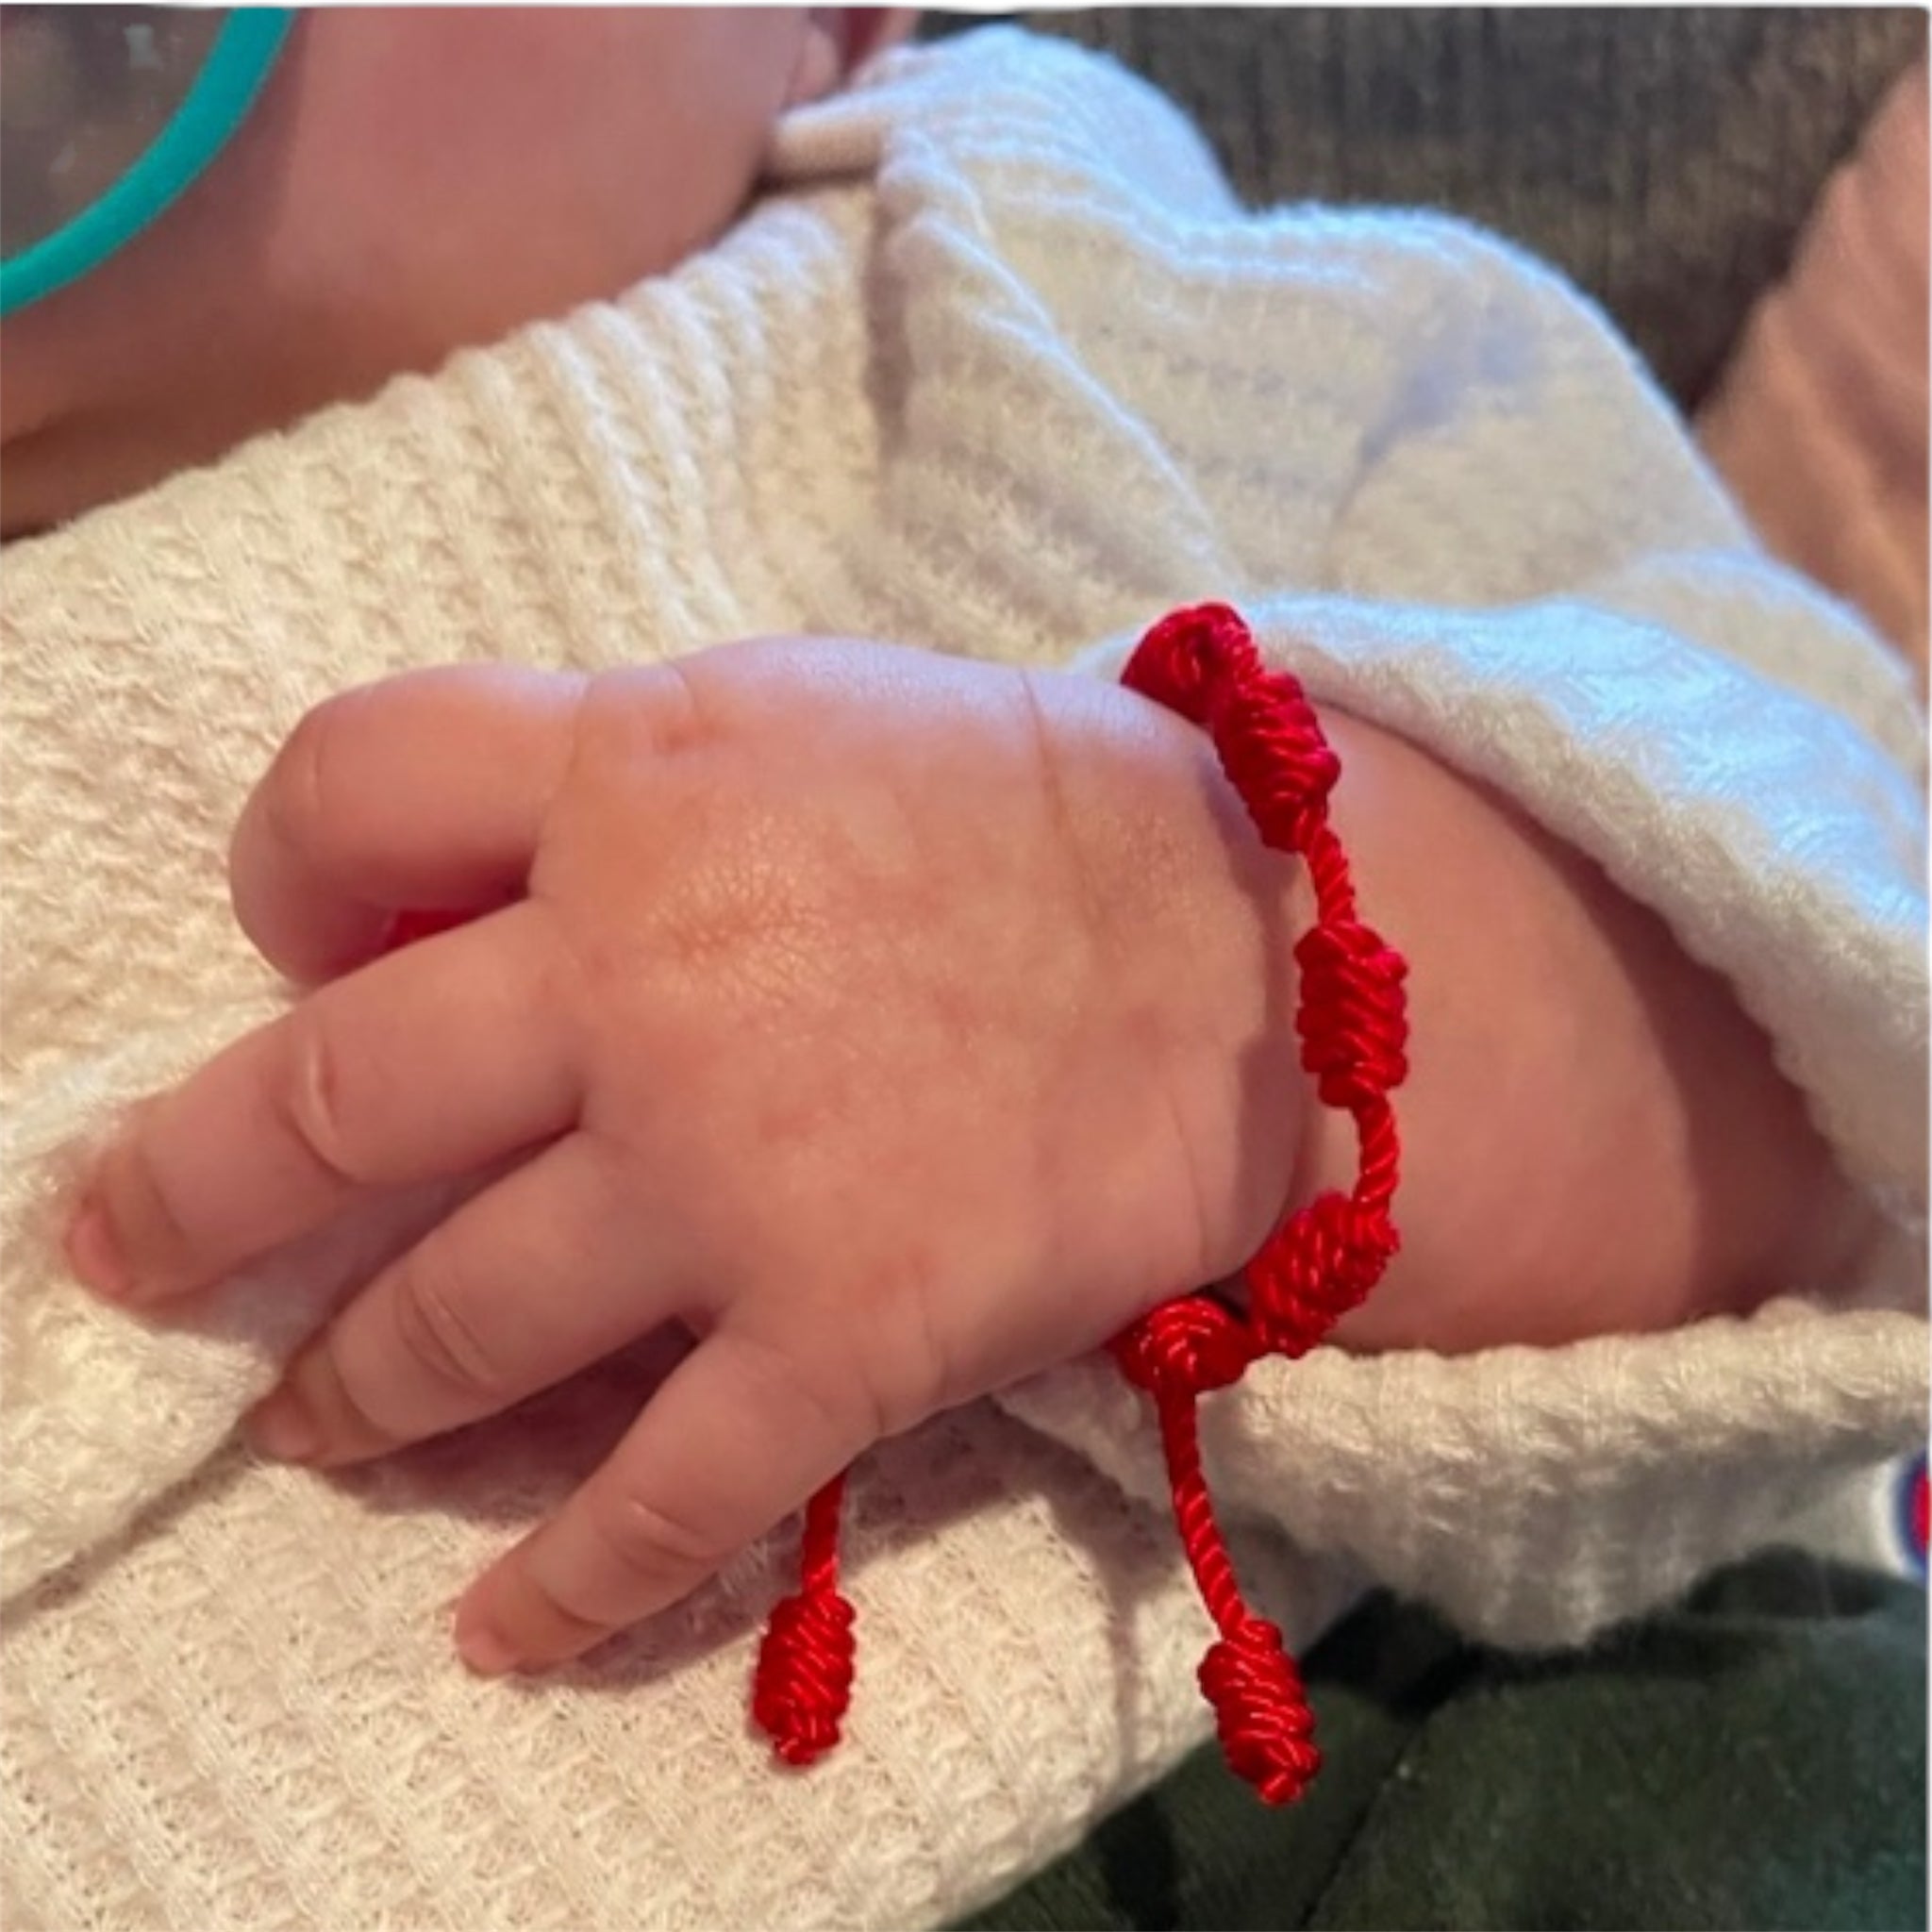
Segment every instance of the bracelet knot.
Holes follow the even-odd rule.
[[[1297,1358],[1318,1344],[1340,1317],[1360,1303],[1378,1280],[1399,1246],[1399,1237],[1383,1205],[1330,1191],[1291,1214],[1242,1272],[1250,1295],[1251,1321],[1265,1351]]]
[[[1320,1098],[1328,1106],[1356,1112],[1380,1100],[1407,1075],[1406,962],[1371,928],[1347,914],[1315,924],[1297,944],[1293,953],[1304,977],[1296,1021],[1305,1069],[1317,1076]]]
[[[1194,1396],[1236,1383],[1258,1352],[1245,1324],[1215,1300],[1205,1294],[1191,1294],[1161,1304],[1109,1344],[1123,1374],[1131,1384],[1155,1397]]]

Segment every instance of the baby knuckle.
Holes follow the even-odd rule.
[[[376,1386],[367,1386],[355,1358],[342,1351],[339,1331],[327,1327],[300,1359],[293,1379],[299,1380],[312,1410],[327,1420],[329,1440],[335,1444],[362,1451],[385,1450],[398,1445],[408,1437],[408,1419],[389,1412],[392,1407]]]
[[[591,688],[590,708],[582,723],[593,735],[603,708],[598,700],[609,701],[615,714],[622,716],[624,736],[641,736],[653,756],[661,759],[702,747],[719,736],[719,724],[705,706],[695,678],[688,667],[674,658],[655,664],[632,666],[608,674]]]
[[[590,1500],[589,1524],[621,1574],[654,1591],[697,1580],[716,1570],[733,1553],[703,1527],[666,1509],[658,1500],[623,1486]]]
[[[271,1105],[286,1136],[327,1180],[341,1188],[359,1186],[375,1177],[362,1173],[353,1154],[355,1141],[341,1048],[328,1029],[299,1010],[287,1021],[285,1066],[271,1085]]]
[[[360,701],[360,692],[349,691],[333,696],[304,714],[282,744],[261,800],[270,828],[283,842],[301,843],[314,826],[328,823],[332,801],[330,774],[345,712]]]
[[[836,1375],[816,1362],[808,1367],[803,1352],[746,1332],[730,1337],[737,1396],[745,1411],[765,1417],[769,1427],[794,1441],[843,1443],[857,1438],[873,1441],[888,1434],[873,1406],[862,1379],[841,1371]]]
[[[399,1341],[409,1359],[425,1374],[468,1400],[497,1406],[513,1394],[506,1366],[493,1356],[461,1311],[461,1287],[426,1255],[417,1254],[399,1263],[391,1286],[392,1323]]]
[[[902,1345],[892,1358],[891,1374],[879,1376],[877,1386],[884,1391],[874,1398],[876,1432],[880,1439],[907,1432],[945,1407],[962,1380],[954,1349],[940,1316],[940,1297],[927,1284],[906,1298]]]
[[[962,1379],[944,1313],[945,1291],[935,1256],[923,1241],[887,1261],[853,1268],[834,1297],[816,1305],[815,1334],[786,1352],[771,1348],[763,1360],[764,1383],[753,1389],[758,1411],[783,1415],[788,1428],[821,1443],[847,1448],[902,1435],[948,1405]],[[843,1337],[842,1346],[828,1352],[817,1338]]]
[[[674,658],[656,667],[658,674],[648,684],[652,726],[657,748],[663,753],[673,753],[700,746],[715,735],[715,724],[707,711],[691,671]]]
[[[99,1187],[108,1223],[163,1270],[179,1258],[192,1254],[196,1244],[191,1228],[148,1145],[136,1134],[103,1165]]]

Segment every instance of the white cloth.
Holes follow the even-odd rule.
[[[775,1771],[742,1716],[755,1624],[786,1583],[787,1536],[620,1646],[615,1662],[525,1689],[476,1684],[454,1663],[440,1610],[476,1569],[591,1463],[636,1395],[622,1363],[497,1424],[336,1480],[253,1464],[228,1442],[235,1417],[390,1227],[364,1227],[232,1282],[195,1333],[152,1331],[88,1302],[64,1277],[51,1228],[63,1174],[117,1104],[180,1075],[283,1000],[227,917],[221,856],[244,791],[304,708],[342,685],[435,660],[608,665],[768,631],[829,631],[1111,675],[1142,625],[1179,602],[1229,598],[1311,688],[1505,788],[1659,911],[1763,1023],[1857,1189],[1892,1218],[1880,1262],[1856,1281],[1802,1282],[1757,1318],[1547,1352],[1269,1363],[1208,1408],[1209,1462],[1259,1602],[1305,1641],[1367,1575],[1434,1600],[1474,1633],[1529,1645],[1580,1640],[1765,1540],[1790,1511],[1923,1433],[1925,1328],[1916,1306],[1925,1164],[1923,726],[1902,677],[1864,628],[1758,555],[1641,372],[1573,292],[1508,249],[1445,219],[1300,210],[1244,216],[1174,111],[1108,64],[1004,30],[882,61],[858,91],[780,129],[771,193],[720,246],[672,275],[320,417],[7,555],[5,583],[5,1373],[0,1463],[8,1615],[0,1769],[12,1923],[60,1927],[896,1925],[937,1921],[997,1893],[1208,1733],[1191,1671],[1208,1634],[1162,1513],[1154,1431],[1109,1367],[1079,1364],[868,1457],[854,1484],[850,1591],[860,1610],[860,1675],[846,1742],[809,1774]]]

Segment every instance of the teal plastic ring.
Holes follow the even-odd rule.
[[[290,8],[237,8],[221,28],[189,92],[156,139],[107,192],[70,221],[17,257],[0,263],[0,318],[9,314],[78,279],[151,225],[209,165],[249,112],[287,40],[297,11]]]

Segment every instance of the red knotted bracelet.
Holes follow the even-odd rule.
[[[1315,890],[1316,923],[1293,949],[1302,975],[1296,1027],[1322,1102],[1353,1114],[1360,1156],[1353,1191],[1325,1193],[1288,1216],[1243,1271],[1246,1312],[1236,1313],[1207,1293],[1187,1293],[1156,1308],[1109,1344],[1122,1372],[1157,1405],[1177,1527],[1204,1602],[1220,1633],[1198,1671],[1229,1764],[1271,1803],[1292,1802],[1307,1787],[1321,1762],[1300,1678],[1275,1625],[1247,1609],[1217,1524],[1203,1474],[1196,1419],[1199,1395],[1232,1384],[1262,1355],[1303,1356],[1374,1285],[1399,1243],[1389,1211],[1398,1178],[1399,1142],[1389,1093],[1406,1075],[1405,961],[1357,918],[1348,859],[1327,819],[1327,798],[1341,769],[1297,679],[1263,666],[1245,624],[1229,607],[1212,604],[1170,614],[1144,635],[1122,681],[1205,728],[1266,845],[1305,858]],[[813,1497],[805,1519],[801,1590],[775,1607],[755,1669],[753,1713],[788,1763],[807,1764],[837,1742],[854,1673],[853,1608],[837,1588],[841,1474]]]

